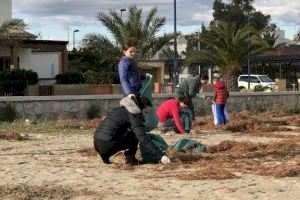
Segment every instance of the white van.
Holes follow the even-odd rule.
[[[271,78],[266,75],[261,75],[251,74],[250,77],[250,89],[254,89],[256,88],[254,87],[259,85],[263,87],[271,87],[271,88],[275,87],[275,83]],[[245,75],[240,75],[238,78],[238,85],[239,89],[249,88],[248,87],[248,76],[247,74]]]

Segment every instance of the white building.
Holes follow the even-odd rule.
[[[13,43],[10,41],[4,39],[0,40],[0,71],[8,69],[14,69],[18,68],[23,69],[30,69],[33,71],[37,72],[40,80],[40,82],[47,81],[54,82],[54,79],[57,74],[67,71],[68,67],[68,55],[66,47],[68,43],[67,41],[38,40],[36,40],[36,36],[30,33],[26,32],[22,32],[17,34],[18,41]],[[0,0],[0,23],[8,19],[12,19],[12,0]]]
[[[275,30],[275,36],[278,36],[277,40],[275,42],[274,46],[275,46],[281,43],[286,43],[287,45],[290,44],[291,41],[289,39],[285,38],[285,31],[283,30],[277,29],[279,30]]]
[[[11,19],[12,17],[12,1],[10,0],[1,0],[0,2],[0,22],[2,22],[1,20],[6,19]]]

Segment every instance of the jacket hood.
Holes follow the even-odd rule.
[[[141,113],[141,109],[139,107],[135,102],[134,100],[129,97],[123,97],[125,98],[121,99],[120,104],[120,106],[122,106],[126,108],[129,112],[133,114],[137,114]]]
[[[226,87],[225,82],[221,81],[217,82],[215,85],[214,83],[214,88],[217,89],[225,89]]]

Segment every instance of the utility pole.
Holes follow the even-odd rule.
[[[249,50],[250,45],[249,42],[250,44],[249,31],[248,33],[248,47],[247,60],[247,64],[248,78],[248,89],[250,89],[250,80],[251,82],[250,77],[250,71],[251,73],[250,65]],[[248,11],[247,21],[247,25],[249,26],[250,14]]]
[[[198,49],[196,50],[200,51],[200,31],[195,33],[197,33],[197,39]],[[198,71],[199,76],[201,73],[201,66],[199,62]]]
[[[176,20],[176,0],[174,0],[174,83],[173,87],[175,88],[176,86],[179,82],[179,71],[178,66],[177,49],[177,37]]]

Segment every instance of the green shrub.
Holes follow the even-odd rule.
[[[17,70],[7,71],[1,71],[0,74],[0,95],[2,96],[7,95],[18,96],[22,96],[24,95],[24,91],[27,85],[33,85],[38,83],[38,77],[37,73],[31,70],[19,69],[15,69]]]
[[[82,73],[80,72],[74,72],[70,71],[68,72],[62,73],[55,76],[56,82],[58,84],[80,84],[85,82],[83,81],[85,81]]]
[[[0,121],[7,121],[11,122],[15,120],[16,118],[17,120],[18,114],[18,113],[16,109],[15,105],[9,102],[6,102],[4,106],[2,107],[0,107]]]
[[[83,73],[83,76],[85,80],[85,83],[90,84],[97,84],[101,82],[101,77],[99,73],[91,70],[87,70],[87,71]]]
[[[99,105],[95,103],[92,103],[92,105],[91,103],[87,109],[86,114],[88,119],[94,119],[101,116],[101,110]]]

